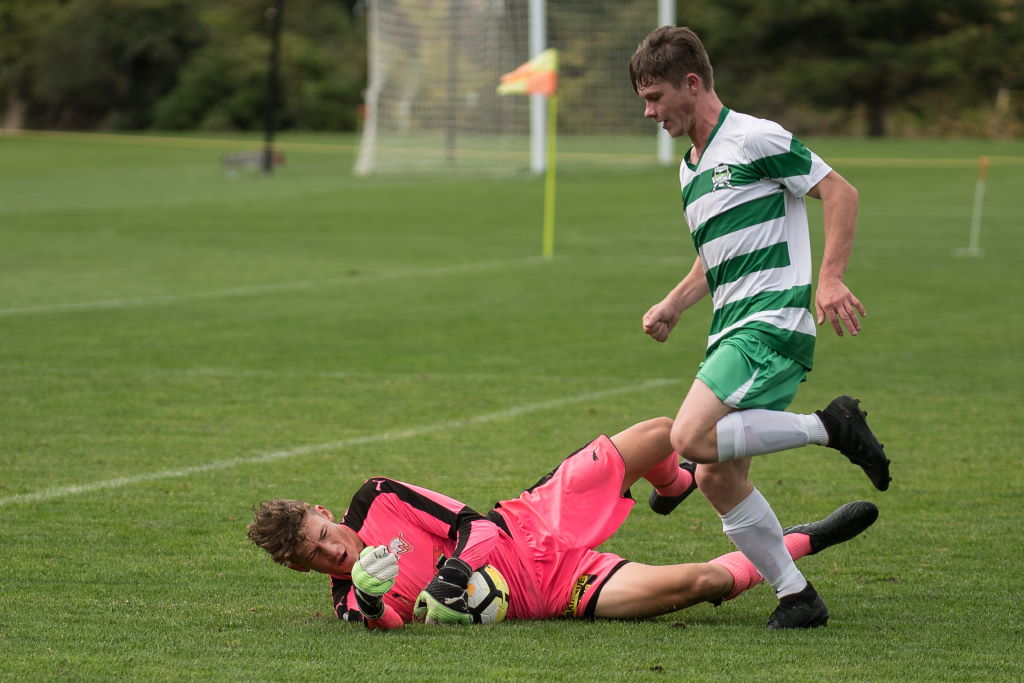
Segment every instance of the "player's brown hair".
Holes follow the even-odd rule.
[[[259,506],[253,508],[255,519],[248,525],[247,536],[253,543],[267,551],[276,563],[285,564],[294,561],[300,546],[306,540],[303,529],[306,516],[314,507],[303,501],[280,499],[260,502]]]
[[[687,27],[663,26],[653,31],[641,41],[630,60],[629,71],[634,91],[638,91],[639,87],[648,86],[658,81],[664,81],[677,88],[682,85],[688,73],[694,73],[701,78],[704,89],[710,91],[713,87],[713,69],[706,51],[700,39],[694,31]]]

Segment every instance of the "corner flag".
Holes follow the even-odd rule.
[[[538,94],[551,97],[557,90],[557,82],[558,58],[556,49],[549,48],[511,72],[501,76],[501,82],[497,89],[498,94]]]
[[[543,234],[542,241],[542,254],[544,258],[551,258],[553,254],[554,236],[555,180],[557,117],[558,56],[556,49],[549,48],[511,72],[502,76],[496,91],[502,95],[517,94],[540,95],[548,98],[547,115],[547,154]]]

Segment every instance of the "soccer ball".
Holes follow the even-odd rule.
[[[467,601],[472,624],[496,624],[505,619],[509,603],[509,589],[507,583],[498,570],[493,565],[485,565],[471,575],[467,588]],[[421,593],[414,606],[414,619],[422,622],[426,616],[427,608],[425,593]]]
[[[486,565],[473,573],[467,587],[469,610],[474,624],[495,624],[500,622],[506,617],[509,601],[509,589],[506,581],[495,567],[491,565]]]

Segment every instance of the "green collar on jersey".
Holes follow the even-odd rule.
[[[712,130],[705,145],[704,151],[700,157],[703,158],[716,134],[722,125],[730,111],[727,107],[723,106],[716,124]],[[684,162],[690,170],[695,172],[699,164],[691,164],[689,160],[694,146],[691,144],[690,148],[688,149],[683,158]]]

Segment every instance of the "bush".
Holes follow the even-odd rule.
[[[41,32],[31,51],[29,62],[34,76],[29,87],[29,123],[46,127],[93,127],[144,128],[150,124],[153,104],[176,84],[178,67],[203,40],[203,29],[190,3],[180,0],[148,0],[142,3],[123,0],[77,0],[55,15],[55,21]]]

